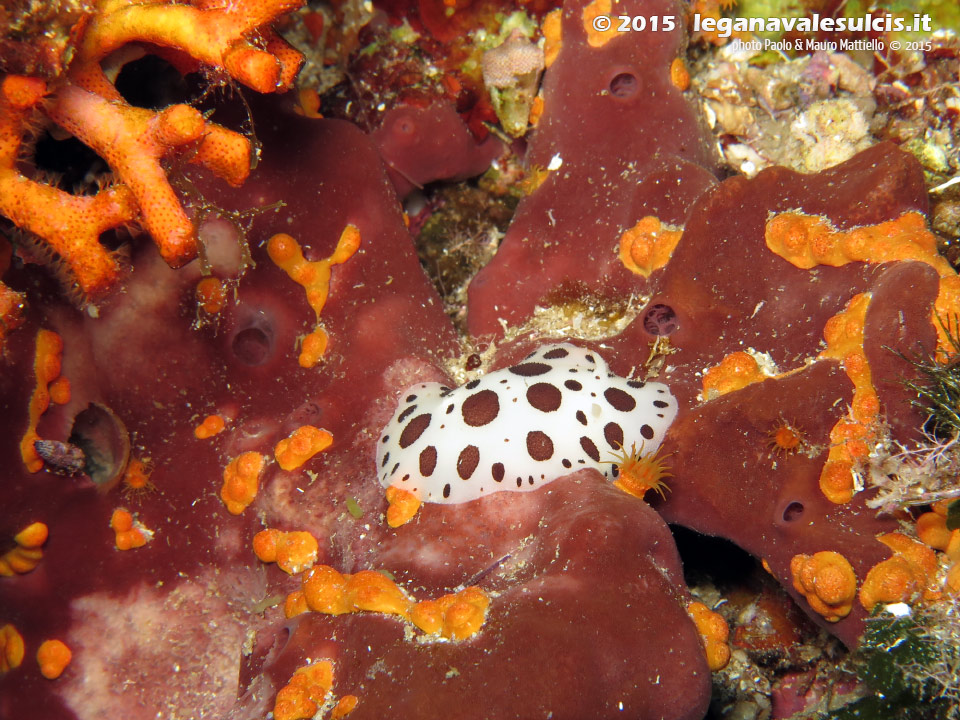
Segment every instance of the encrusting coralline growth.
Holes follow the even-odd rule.
[[[183,74],[197,69],[266,94],[290,89],[301,60],[269,26],[303,2],[140,2],[108,0],[80,13],[70,51],[58,63],[7,65],[0,86],[0,213],[20,230],[0,242],[1,435],[0,694],[4,714],[52,718],[313,717],[648,717],[701,720],[710,701],[711,673],[728,663],[733,633],[716,609],[691,595],[668,522],[729,540],[757,558],[812,620],[853,648],[877,604],[929,602],[957,588],[938,569],[958,556],[941,507],[921,516],[916,533],[872,509],[864,481],[878,445],[916,441],[923,418],[902,378],[920,382],[913,356],[956,353],[937,318],[960,313],[960,282],[927,228],[924,173],[910,155],[882,143],[814,176],[777,168],[718,182],[713,144],[689,96],[684,23],[660,33],[596,33],[591,22],[612,3],[568,0],[562,9],[535,8],[545,40],[535,123],[522,126],[531,181],[496,255],[470,283],[467,324],[478,362],[460,361],[462,343],[418,261],[396,194],[433,179],[465,176],[489,162],[499,146],[475,143],[452,104],[393,107],[369,136],[350,123],[294,113],[292,99],[249,96],[261,161],[251,169],[252,139],[215,123],[186,103],[151,111],[128,104],[113,85],[124,47],[161,55]],[[24,169],[20,156],[40,122],[53,123],[99,153],[114,176],[92,195],[72,195]],[[591,305],[617,308],[605,332],[558,331],[548,320]],[[58,262],[96,314],[53,293],[33,262]],[[132,243],[129,266],[98,240],[102,233],[129,224],[152,239]],[[615,13],[682,16],[675,0],[623,1]],[[442,12],[424,0],[421,31],[446,44]],[[182,176],[206,201],[199,215],[172,187]],[[505,481],[526,492],[496,492]],[[539,72],[539,55],[521,75]],[[467,366],[461,383],[448,372]]]

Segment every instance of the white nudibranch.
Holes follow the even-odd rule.
[[[407,490],[424,502],[463,503],[498,491],[529,491],[582,468],[593,467],[612,480],[618,476],[613,454],[634,445],[646,456],[656,452],[677,412],[677,402],[664,384],[629,380],[610,373],[606,362],[595,352],[568,343],[545,345],[514,366],[495,371],[453,390],[434,382],[415,385],[404,391],[395,415],[381,433],[377,446],[377,471],[381,484]]]

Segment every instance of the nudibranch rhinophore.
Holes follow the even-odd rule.
[[[614,452],[635,444],[644,455],[656,452],[677,413],[677,402],[665,384],[625,379],[610,372],[606,362],[596,352],[568,343],[544,345],[517,365],[495,371],[453,390],[438,383],[421,383],[405,390],[395,414],[382,432],[377,447],[377,469],[382,486],[396,486],[429,503],[464,503],[497,491],[529,491],[582,468],[593,467],[612,480],[618,475]]]

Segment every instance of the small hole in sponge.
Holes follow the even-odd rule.
[[[800,519],[804,512],[804,505],[796,500],[788,504],[784,509],[782,517],[785,522],[793,522]]]
[[[231,346],[232,352],[237,359],[248,366],[257,366],[266,362],[270,355],[272,347],[272,338],[262,329],[258,327],[249,327],[235,334]]]
[[[649,333],[656,336],[665,336],[669,335],[678,329],[678,323],[676,313],[671,307],[665,304],[659,303],[650,306],[644,314],[643,319],[643,327]]]
[[[609,88],[612,95],[619,98],[627,98],[636,94],[639,87],[639,82],[637,76],[631,72],[622,72],[613,77],[609,84]]]

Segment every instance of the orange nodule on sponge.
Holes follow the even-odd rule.
[[[29,422],[27,430],[20,443],[21,456],[28,472],[37,472],[45,465],[35,450],[35,442],[41,439],[36,431],[39,420],[50,404],[50,386],[60,376],[63,342],[59,335],[52,331],[41,329],[37,333],[34,366],[35,388],[30,401],[28,411]]]
[[[25,574],[36,568],[43,556],[42,545],[46,542],[48,535],[47,525],[41,522],[34,522],[24,528],[14,536],[15,546],[0,556],[0,576],[8,577],[17,574]]]
[[[472,586],[455,593],[447,594],[435,600],[425,600],[417,603],[410,609],[410,619],[419,629],[428,634],[438,635],[451,640],[462,641],[476,634],[484,624],[489,603],[489,597],[479,588]]]
[[[556,58],[562,46],[562,10],[558,8],[551,11],[545,15],[541,24],[541,31],[544,38],[544,63],[546,68],[549,68]]]
[[[194,430],[194,434],[197,439],[209,439],[224,430],[225,426],[225,421],[223,417],[219,415],[208,415]]]
[[[300,668],[295,671],[287,685],[279,690],[275,702],[273,713],[275,720],[306,720],[313,717],[326,699],[333,685],[333,664],[328,660],[322,660]]]
[[[284,605],[287,618],[308,610],[333,615],[365,611],[395,615],[409,621],[426,633],[458,641],[466,639],[479,632],[485,620],[490,600],[481,589],[472,587],[432,600],[415,602],[392,580],[380,572],[366,570],[344,575],[326,564],[312,567],[302,578],[302,589],[291,594]]]
[[[946,516],[934,511],[921,514],[916,520],[916,532],[921,541],[930,547],[937,550],[946,551],[954,534],[960,534],[960,530],[948,530],[946,523]]]
[[[936,553],[930,548],[900,533],[894,532],[879,536],[878,540],[894,550],[893,556],[876,564],[869,570],[860,590],[859,597],[861,603],[866,610],[871,611],[879,603],[909,602],[918,599],[931,599],[937,596],[932,589],[932,582],[936,575],[938,568]]]
[[[839,553],[831,551],[821,551],[813,555],[797,554],[791,560],[790,568],[794,588],[806,598],[812,609],[830,622],[836,622],[849,614],[856,594],[857,580],[853,568],[847,559]]]
[[[329,447],[333,441],[332,435],[326,431],[307,424],[296,429],[289,437],[279,441],[275,448],[275,459],[283,470],[290,471],[300,467],[311,458]]]
[[[69,379],[63,376],[60,376],[50,384],[49,388],[50,400],[54,403],[60,405],[65,405],[70,401],[71,395],[71,385]]]
[[[287,273],[289,277],[302,286],[305,290],[308,302],[316,314],[316,319],[319,324],[322,311],[328,299],[333,265],[342,264],[354,255],[360,247],[361,239],[358,227],[348,224],[342,232],[335,250],[328,258],[312,262],[305,259],[300,246],[294,238],[289,235],[281,233],[271,237],[267,244],[268,254],[273,262]],[[319,327],[305,338],[299,361],[302,367],[313,367],[325,352],[328,340],[326,333]]]
[[[616,26],[616,17],[612,18],[612,23],[604,30],[597,29],[596,18],[611,15],[612,5],[611,0],[593,0],[582,9],[582,26],[587,36],[588,44],[595,49],[601,47],[618,36]]]
[[[123,508],[117,508],[111,516],[110,527],[115,531],[115,545],[118,550],[128,550],[142,547],[153,537],[153,533],[149,530],[127,510]]]
[[[223,475],[223,484],[220,495],[228,510],[231,514],[238,515],[253,501],[258,491],[260,474],[264,468],[265,457],[258,452],[250,451],[242,454],[230,462],[225,469]]]
[[[682,231],[664,226],[656,216],[646,216],[622,234],[619,243],[619,257],[624,266],[632,272],[647,277],[654,271],[667,265],[682,236]]]
[[[38,649],[36,656],[42,675],[48,679],[55,679],[59,677],[69,664],[72,658],[72,652],[66,644],[57,639],[43,641]]]
[[[4,674],[15,668],[19,667],[22,662],[25,652],[25,648],[23,638],[12,624],[7,624],[0,628],[0,675]]]
[[[677,88],[682,91],[686,91],[690,86],[690,74],[683,59],[678,57],[672,61],[669,70],[671,83]]]
[[[387,522],[390,527],[396,528],[409,522],[416,514],[422,504],[420,500],[411,492],[395,486],[391,486],[386,489],[385,495],[389,505],[386,515]]]
[[[764,380],[765,376],[755,358],[745,351],[736,351],[723,358],[719,364],[708,369],[703,376],[703,396],[705,400],[710,400],[733,391],[739,390],[753,383]]]
[[[269,528],[257,533],[253,539],[253,548],[256,555],[262,562],[274,562],[284,571],[289,574],[297,574],[310,567],[316,562],[318,554],[318,542],[309,532],[303,531],[284,532],[276,529]]]
[[[218,278],[212,276],[201,279],[198,283],[195,290],[197,301],[201,308],[206,312],[210,314],[214,314],[218,313],[225,307],[227,299],[225,287],[222,281]]]
[[[712,672],[723,669],[729,661],[731,652],[728,642],[729,634],[729,626],[722,616],[711,610],[703,603],[694,601],[687,605],[686,611],[696,626],[703,642],[708,665]]]

